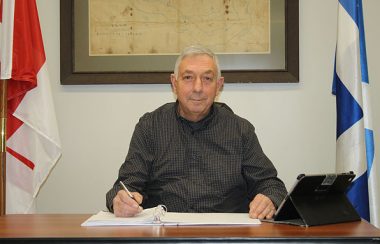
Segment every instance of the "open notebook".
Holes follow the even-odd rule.
[[[189,213],[167,212],[166,207],[162,205],[159,205],[154,208],[145,209],[139,214],[133,217],[124,218],[116,217],[113,213],[101,211],[91,217],[81,224],[81,226],[111,226],[134,225],[257,225],[261,223],[259,219],[253,219],[249,217],[248,213]]]

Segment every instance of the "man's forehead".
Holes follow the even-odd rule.
[[[190,69],[186,69],[181,72],[183,74],[193,74],[197,72],[195,71]],[[202,74],[213,74],[215,73],[214,70],[210,69],[206,69],[208,70],[202,70]]]
[[[211,57],[206,54],[195,54],[197,55],[186,56],[182,61],[180,64],[180,70],[183,72],[194,72],[196,69],[197,71],[201,70],[204,72],[208,72],[208,73],[212,72],[216,72],[216,66],[214,61]]]

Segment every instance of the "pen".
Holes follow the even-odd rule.
[[[128,189],[122,181],[119,181],[120,184],[125,191],[126,191],[130,198],[134,200],[137,204],[139,211],[142,211],[142,208],[135,198]]]
[[[120,184],[127,193],[129,196],[131,198],[135,200],[134,196],[130,193],[132,192],[130,192],[122,181],[119,181]]]

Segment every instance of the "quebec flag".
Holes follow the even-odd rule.
[[[336,95],[337,117],[336,167],[337,173],[352,171],[357,175],[347,192],[347,195],[352,204],[363,219],[371,222],[375,226],[380,227],[380,214],[379,210],[380,204],[380,186],[379,182],[380,178],[379,166],[376,164],[375,155],[374,138],[369,98],[370,87],[368,77],[362,4],[362,0],[339,0],[338,11],[338,21],[335,66],[333,85],[333,94]]]

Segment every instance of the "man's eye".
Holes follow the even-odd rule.
[[[183,80],[185,80],[189,81],[193,80],[193,77],[189,75],[185,75],[187,76],[183,76]]]
[[[205,82],[209,82],[213,80],[213,77],[209,76],[206,76],[202,77],[202,80]]]

